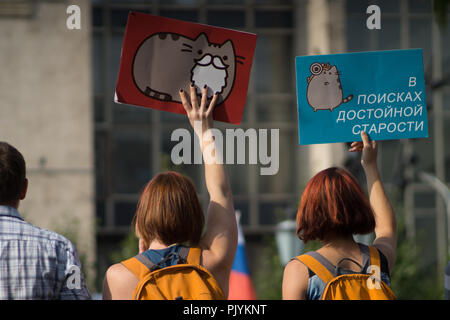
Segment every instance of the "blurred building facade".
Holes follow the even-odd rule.
[[[91,280],[95,272],[96,239],[95,235],[94,142],[92,114],[91,55],[91,30],[89,1],[77,1],[83,12],[81,30],[69,30],[66,26],[66,10],[68,3],[61,1],[0,1],[0,60],[3,68],[0,74],[0,140],[8,142],[20,150],[26,161],[29,186],[27,197],[21,204],[19,210],[26,220],[38,226],[59,232],[71,239],[76,245],[86,270]]]
[[[398,194],[398,205],[405,214],[409,234],[414,238],[426,233],[427,261],[435,268],[446,259],[447,248],[446,217],[442,200],[432,188],[417,177],[418,172],[427,171],[448,184],[450,180],[450,153],[448,140],[450,136],[450,83],[443,81],[450,71],[450,42],[443,39],[450,34],[449,24],[442,30],[433,20],[430,1],[412,0],[369,1],[363,0],[169,0],[75,1],[20,1],[33,4],[31,13],[23,16],[0,13],[0,60],[5,67],[0,75],[0,140],[9,141],[23,151],[28,164],[31,182],[30,195],[23,205],[24,214],[39,225],[54,229],[56,220],[71,216],[79,220],[80,243],[93,244],[86,251],[100,279],[108,265],[112,263],[111,255],[130,231],[130,224],[141,189],[156,173],[166,170],[180,171],[192,178],[205,209],[208,201],[202,167],[198,165],[173,165],[170,160],[170,152],[175,143],[170,140],[172,130],[189,126],[184,116],[129,106],[115,104],[113,100],[122,43],[128,12],[131,10],[256,33],[258,38],[242,128],[280,129],[280,170],[275,176],[259,176],[259,165],[228,165],[236,208],[242,212],[241,221],[246,238],[251,271],[257,266],[263,236],[275,232],[276,223],[295,214],[300,195],[306,183],[318,170],[334,165],[345,165],[358,176],[359,160],[348,153],[345,144],[299,147],[298,140],[294,63],[294,56],[302,55],[423,47],[427,92],[430,138],[404,141],[383,141],[380,145],[380,169],[390,195]],[[65,9],[71,4],[81,5],[82,30],[67,30],[65,22],[67,16]],[[366,7],[377,3],[381,9],[381,30],[367,30],[366,25]],[[218,128],[236,128],[218,122]]]

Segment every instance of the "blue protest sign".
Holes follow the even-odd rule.
[[[394,50],[296,57],[296,70],[299,136],[300,145],[327,143],[360,141],[360,131],[366,131],[372,140],[384,140],[428,137],[428,126],[422,54],[422,49],[410,49],[406,50]]]

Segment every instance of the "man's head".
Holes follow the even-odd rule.
[[[26,168],[24,159],[21,153],[17,149],[5,142],[0,142],[0,205],[7,205],[17,207],[20,200],[24,199],[26,194],[28,183],[26,176]]]

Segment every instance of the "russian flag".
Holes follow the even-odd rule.
[[[236,210],[236,216],[238,228],[238,244],[236,253],[230,276],[229,285],[229,291],[228,300],[255,300],[256,298],[255,292],[252,283],[250,276],[249,270],[246,257],[245,245],[245,241],[240,224],[240,212]]]

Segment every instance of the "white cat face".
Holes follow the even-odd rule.
[[[321,83],[324,87],[329,86],[334,86],[339,85],[339,74],[338,74],[336,66],[332,66],[329,70],[323,70],[320,74],[315,76],[314,79],[316,81],[323,82]]]
[[[208,87],[207,97],[210,98],[217,92],[221,94],[226,86],[227,72],[226,67],[221,67],[221,63],[220,59],[212,59],[210,55],[205,55],[205,57],[199,61],[198,61],[192,71],[192,75],[191,79],[196,87],[198,94],[201,94],[201,90],[206,84]],[[206,58],[208,56],[211,58]]]
[[[235,58],[233,44],[228,40],[220,45],[210,44],[205,34],[201,33],[194,42],[192,51],[194,63],[194,66],[191,71],[191,80],[197,88],[197,93],[201,96],[201,91],[205,84],[208,86],[208,98],[210,98],[217,92],[222,95],[227,85],[227,79],[230,70],[234,72],[234,64]],[[195,50],[197,47],[202,49]]]

